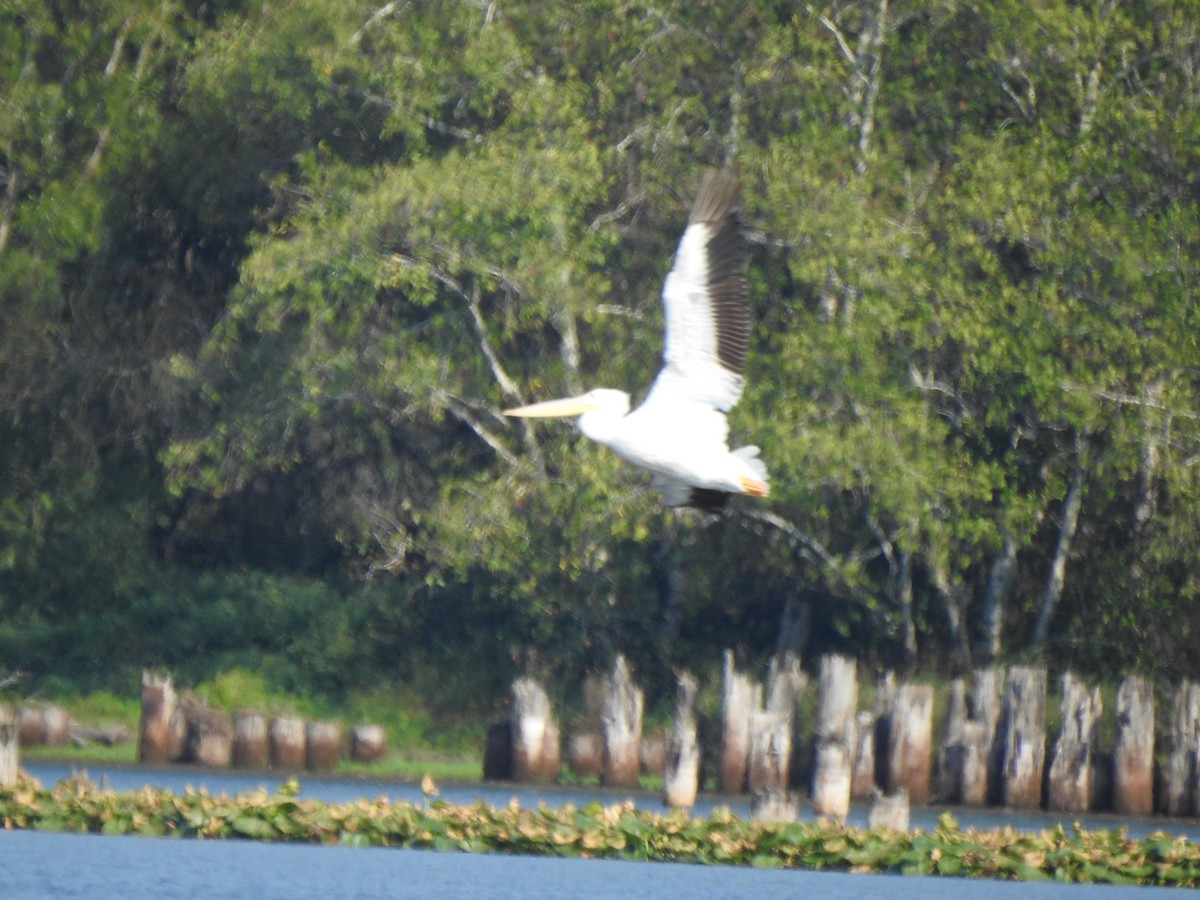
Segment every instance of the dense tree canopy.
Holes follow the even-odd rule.
[[[517,666],[575,674],[624,650],[650,675],[710,660],[726,645],[758,657],[784,645],[810,656],[836,646],[877,664],[949,670],[1032,654],[1095,673],[1200,674],[1197,667],[1200,416],[1200,15],[1192,2],[846,2],[841,4],[424,2],[166,3],[16,1],[0,12],[0,661],[77,680],[118,666],[321,659],[279,676],[336,688],[469,654],[495,679]],[[764,448],[774,494],[721,517],[662,511],[645,478],[568,428],[504,420],[503,407],[593,385],[645,390],[658,364],[662,316],[658,292],[702,168],[737,162],[751,238],[754,329],[747,394],[732,416],[735,434]]]

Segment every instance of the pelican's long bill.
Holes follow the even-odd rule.
[[[598,406],[585,396],[574,397],[545,401],[507,410],[503,413],[508,416],[523,417],[567,417],[578,416],[588,412],[597,410]]]

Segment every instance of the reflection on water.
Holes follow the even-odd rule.
[[[1196,819],[1131,818],[1093,812],[1080,817],[1056,813],[937,806],[912,809],[911,827],[933,830],[941,813],[949,809],[963,828],[1001,828],[1008,825],[1022,831],[1039,831],[1062,823],[1069,831],[1076,820],[1089,830],[1125,828],[1131,837],[1143,837],[1156,831],[1195,838],[1200,832]],[[182,767],[104,767],[85,770],[92,780],[120,792],[134,791],[148,785],[181,794],[187,787],[218,793],[236,794],[263,788],[272,793],[286,780],[284,775]],[[607,805],[633,800],[638,808],[649,811],[666,811],[660,797],[654,794],[589,787],[542,787],[526,785],[486,783],[455,784],[439,783],[440,798],[452,804],[473,805],[482,802],[495,807],[506,806],[514,797],[523,807],[535,807],[542,802],[557,809],[569,803],[580,807],[595,801]],[[347,802],[362,798],[373,799],[383,796],[395,802],[405,801],[418,804],[424,800],[419,783],[354,777],[324,777],[299,775],[302,796],[327,802]],[[708,815],[716,806],[726,806],[739,816],[749,817],[749,797],[701,794],[693,813],[699,816]],[[71,776],[75,770],[67,764],[34,763],[23,767],[47,786]],[[856,805],[847,820],[850,825],[866,826],[866,806]],[[802,804],[800,819],[815,819],[810,805]]]

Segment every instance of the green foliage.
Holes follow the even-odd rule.
[[[624,651],[650,686],[667,690],[674,668],[714,669],[725,646],[752,660],[771,652],[787,598],[812,611],[808,657],[835,647],[882,665],[950,670],[1032,651],[1063,667],[1195,675],[1196,598],[1197,310],[1200,31],[1189,4],[1164,0],[1138,7],[1042,2],[774,9],[734,3],[558,6],[330,3],[159,5],[112,0],[93,5],[12,3],[0,15],[0,438],[0,656],[6,664],[87,687],[126,685],[144,665],[166,665],[194,684],[238,669],[254,678],[227,691],[299,691],[341,701],[410,678],[430,693],[397,730],[423,733],[449,709],[491,710],[517,670],[552,676],[562,692]],[[509,421],[504,407],[601,383],[637,391],[654,377],[662,318],[658,291],[702,167],[738,161],[754,255],[749,275],[756,322],[746,397],[730,418],[734,439],[760,444],[773,474],[769,516],[663,514],[638,474],[561,426]]]

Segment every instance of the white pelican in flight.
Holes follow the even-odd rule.
[[[630,463],[652,471],[654,485],[669,506],[692,506],[715,512],[735,493],[764,497],[769,491],[766,469],[753,445],[729,450],[725,412],[735,405],[743,391],[743,369],[749,336],[746,281],[747,250],[738,210],[739,188],[733,169],[709,172],[704,177],[663,289],[666,326],[664,365],[643,404],[631,412],[629,394],[619,390],[597,389],[578,397],[548,401],[506,410],[506,415],[526,417],[578,416],[578,426],[585,436],[610,448]]]

